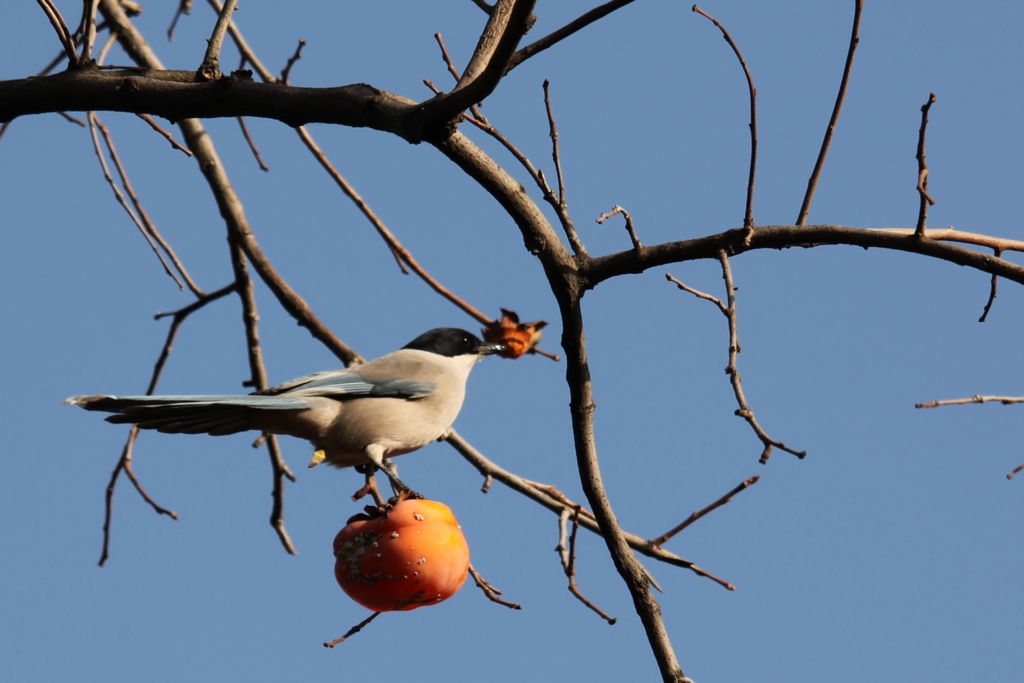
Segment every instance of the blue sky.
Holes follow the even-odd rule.
[[[740,309],[741,369],[746,395],[769,434],[810,454],[803,462],[779,451],[759,466],[760,443],[738,417],[725,374],[727,334],[720,312],[665,283],[665,271],[717,296],[723,287],[716,263],[686,263],[604,283],[584,298],[602,472],[623,527],[654,537],[756,473],[761,481],[666,546],[738,586],[734,593],[685,571],[648,561],[680,663],[696,681],[1018,681],[1024,598],[1024,481],[1004,478],[1024,457],[1019,406],[985,405],[914,411],[915,402],[980,394],[1024,395],[1020,341],[1024,332],[1024,291],[1005,282],[987,323],[976,322],[989,292],[987,275],[914,255],[825,247],[745,254],[733,260]],[[251,435],[217,438],[143,434],[136,448],[135,470],[153,497],[181,515],[177,522],[154,515],[123,479],[117,491],[110,561],[99,569],[104,490],[128,430],[59,403],[72,393],[142,393],[168,325],[151,317],[191,302],[163,273],[103,181],[86,131],[52,114],[16,120],[0,143],[0,349],[5,466],[0,492],[5,545],[0,571],[0,669],[10,681],[352,679],[410,673],[425,681],[653,680],[658,673],[631,602],[599,539],[581,532],[577,578],[583,592],[620,621],[611,628],[570,596],[556,556],[557,518],[497,484],[484,496],[479,475],[448,447],[437,443],[398,461],[404,480],[452,507],[467,534],[476,568],[525,609],[515,613],[489,603],[470,585],[442,606],[385,616],[334,651],[320,646],[367,616],[334,584],[331,540],[358,505],[348,500],[360,479],[352,471],[306,470],[308,444],[286,439],[285,457],[300,479],[286,488],[286,523],[300,554],[285,555],[269,525],[271,479],[265,453],[250,449]],[[548,78],[560,133],[569,207],[592,255],[630,247],[618,218],[599,226],[591,221],[617,203],[630,210],[645,245],[720,232],[742,222],[748,148],[746,89],[738,65],[715,27],[681,3],[639,1],[514,70],[483,107],[490,120],[553,177],[541,85]],[[942,2],[867,3],[850,90],[809,221],[863,227],[911,227],[917,215],[915,147],[922,103],[936,92],[928,133],[930,224],[1024,240],[1019,216],[1024,8],[1012,2]],[[367,357],[382,355],[434,326],[478,326],[397,267],[387,249],[285,126],[268,120],[247,122],[271,171],[257,169],[233,120],[206,123],[262,246],[288,281],[339,336]],[[505,307],[550,323],[543,346],[558,351],[558,309],[518,231],[494,200],[431,148],[371,131],[311,126],[315,139],[429,272],[486,313]],[[845,57],[853,2],[702,3],[740,43],[758,89],[760,160],[754,216],[758,224],[793,223],[834,99]],[[456,63],[465,66],[485,17],[472,3],[276,3],[248,0],[235,17],[264,62],[279,71],[301,36],[308,44],[290,79],[295,85],[328,86],[364,82],[414,99],[430,96],[421,79],[449,84],[432,35],[441,32]],[[500,465],[582,500],[571,442],[563,364],[532,356],[513,362],[490,358],[475,370],[456,429]],[[103,114],[145,207],[202,287],[211,291],[230,281],[224,228],[195,164],[130,115]],[[239,393],[248,374],[238,302],[229,297],[186,322],[160,385],[161,393]],[[281,311],[263,285],[257,285],[265,357],[272,383],[339,363]],[[53,31],[35,3],[11,3],[0,26],[0,79],[32,75],[59,51]],[[214,18],[203,2],[164,40],[174,3],[147,5],[137,24],[169,68],[197,68]],[[532,39],[570,20],[585,4],[541,2]],[[512,159],[465,124],[464,131],[525,183]],[[57,3],[72,21],[78,4]]]

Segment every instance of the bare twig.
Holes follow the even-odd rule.
[[[178,516],[175,512],[160,506],[143,488],[132,468],[133,447],[138,435],[138,427],[133,425],[117,464],[112,472],[105,494],[105,518],[103,526],[103,542],[99,565],[104,566],[109,556],[114,496],[117,482],[122,472],[126,474],[139,494],[158,514],[165,515],[177,520]],[[212,293],[204,295],[191,304],[175,312],[158,314],[154,318],[159,319],[166,316],[173,316],[166,339],[156,362],[145,395],[152,395],[155,391],[160,377],[170,354],[179,329],[185,320],[191,313],[235,290],[233,283]]]
[[[1024,403],[1024,397],[998,396],[990,396],[977,395],[965,398],[944,400],[937,400],[925,403],[921,403],[915,404],[915,408],[922,409],[952,405],[977,404],[989,402],[998,402],[1005,405]]]
[[[737,356],[741,349],[738,338],[738,321],[735,292],[737,288],[734,284],[729,260],[725,251],[719,251],[719,257],[727,292],[729,328],[730,332],[729,361],[726,371],[730,378],[739,407],[736,414],[746,420],[765,447],[759,460],[762,464],[766,463],[773,448],[777,447],[802,459],[806,456],[806,452],[793,449],[780,442],[769,437],[758,422],[743,393],[737,362]]]
[[[998,276],[993,274],[991,278],[990,292],[989,297],[984,307],[983,312],[979,319],[980,324],[985,322],[997,296]],[[994,249],[994,254],[997,258],[1001,258],[1003,250],[998,247]]]
[[[440,49],[442,58],[446,65],[447,70],[453,77],[457,84],[461,78],[459,71],[453,62],[447,50],[441,33],[435,33],[434,37]],[[475,103],[469,108],[475,118],[482,121],[486,121],[486,119],[480,110],[480,103]],[[440,95],[442,91],[436,88],[433,83],[425,79],[424,82],[433,91],[435,95]]]
[[[246,263],[246,254],[239,243],[235,233],[229,232],[229,245],[232,264],[235,276],[236,292],[241,300],[243,311],[243,323],[245,328],[250,372],[250,384],[257,392],[267,388],[268,384],[259,337],[258,320],[254,291]],[[295,548],[285,528],[283,516],[284,494],[284,478],[295,481],[295,477],[283,460],[276,435],[267,434],[266,444],[271,463],[273,482],[271,524],[285,549],[289,554],[296,554]]]
[[[371,208],[332,164],[304,127],[299,127],[297,131],[301,140],[342,191],[356,206],[370,222],[400,263],[404,263],[435,291],[482,324],[490,323],[491,319],[436,280],[419,264],[413,256],[396,238]]]
[[[236,117],[242,131],[244,137],[261,170],[265,172],[269,172],[269,168],[263,160],[259,150],[252,138],[249,131],[244,117]]]
[[[225,34],[231,22],[231,16],[237,5],[237,0],[226,0],[220,11],[218,18],[208,43],[204,58],[196,74],[197,80],[209,81],[220,77],[219,58]]]
[[[131,462],[133,447],[139,431],[137,426],[132,425],[128,438],[116,465],[113,471],[105,492],[105,515],[103,527],[103,538],[101,556],[98,563],[100,567],[104,566],[110,555],[110,546],[114,496],[117,482],[122,472],[127,475],[139,494],[158,514],[170,516],[174,520],[178,519],[177,512],[164,508],[155,502],[143,488],[131,468]]]
[[[124,188],[146,232],[160,247],[192,293],[196,296],[202,298],[205,294],[194,281],[172,247],[163,237],[146,212],[134,190],[116,151],[109,131],[96,117],[96,123],[103,136],[109,153],[115,165]]]
[[[291,70],[294,65],[301,57],[301,53],[307,42],[302,38],[299,38],[296,49],[292,56],[288,59],[279,79],[279,81],[285,85],[289,85],[289,79]]]
[[[714,510],[730,502],[734,496],[756,483],[759,479],[759,475],[756,475],[742,482],[728,493],[701,510],[693,512],[687,519],[669,531],[649,541],[652,545],[661,546],[677,534],[702,517]]]
[[[667,279],[682,289],[700,298],[714,303],[728,320],[730,338],[729,343],[729,363],[725,370],[729,377],[739,407],[735,414],[745,419],[751,427],[764,446],[760,459],[761,464],[766,463],[773,449],[778,448],[803,459],[806,455],[806,451],[797,451],[770,437],[759,424],[744,395],[737,363],[737,357],[741,350],[738,338],[738,321],[736,305],[735,287],[728,257],[724,250],[719,250],[718,259],[721,265],[727,293],[727,301],[725,305],[717,298],[692,289],[670,275],[666,275]]]
[[[569,581],[568,588],[572,594],[586,606],[608,622],[609,625],[614,625],[617,619],[609,615],[582,594],[576,583],[575,577],[576,539],[579,526],[579,507],[577,507],[573,519],[573,524],[571,533],[569,537],[567,560],[564,565],[564,571]]]
[[[117,34],[111,31],[99,53],[96,59],[96,63],[102,68],[107,68],[102,66],[110,51],[117,42]]]
[[[701,299],[714,303],[724,315],[729,316],[729,309],[720,299],[714,296],[695,289],[688,286],[670,274],[666,272],[666,279],[676,285],[680,289],[692,294]]]
[[[471,0],[475,5],[488,14],[493,10],[493,6],[483,0]]]
[[[935,204],[935,200],[928,194],[928,169],[925,157],[925,140],[928,115],[931,106],[936,100],[936,96],[932,92],[928,100],[921,108],[922,116],[916,156],[919,168],[918,173],[917,187],[920,197],[919,211],[915,235],[923,238],[925,235],[928,206]]]
[[[624,216],[626,228],[633,245],[634,250],[638,252],[643,251],[643,246],[640,241],[635,230],[632,218],[628,211],[616,204],[609,212],[601,214],[596,220],[597,224],[602,224],[608,219],[615,215],[620,214]]]
[[[575,254],[580,255],[586,255],[586,250],[576,231],[567,207],[565,196],[565,188],[558,141],[559,137],[550,100],[549,82],[546,78],[543,84],[544,100],[549,126],[549,135],[552,141],[552,158],[555,166],[558,188],[557,200],[550,190],[544,196],[555,209],[565,233]]]
[[[634,0],[613,0],[597,7],[585,13],[576,19],[553,32],[518,50],[510,61],[506,70],[510,71],[524,61],[593,23],[614,11],[631,3]]]
[[[752,212],[757,158],[757,143],[756,89],[754,85],[750,71],[738,47],[726,29],[719,21],[702,10],[695,4],[692,8],[693,12],[700,14],[711,21],[722,33],[724,38],[733,50],[743,69],[748,85],[750,116],[749,126],[751,138],[751,147],[744,221],[744,228],[751,229],[754,224]]]
[[[810,177],[796,223],[799,227],[805,225],[813,197],[838,120],[845,97],[853,64],[855,52],[859,43],[859,27],[863,4],[863,0],[855,0],[855,10],[848,53],[837,97],[814,168]]]
[[[114,193],[116,199],[129,216],[146,240],[154,254],[156,255],[168,276],[178,285],[179,289],[184,289],[184,285],[168,264],[142,219],[128,203],[124,195],[115,183],[101,148],[97,128],[103,133],[104,140],[123,181],[127,177],[122,173],[123,169],[116,155],[109,132],[93,112],[88,112],[88,119],[95,152],[100,163],[105,178]]]
[[[192,5],[192,0],[181,0],[170,25],[167,32],[167,37],[168,41],[173,41],[175,29],[180,17],[184,14],[186,15],[190,14]]]
[[[574,511],[567,507],[559,513],[559,518],[558,522],[559,528],[559,538],[558,543],[555,548],[555,552],[558,553],[563,569],[567,569],[569,565],[568,526],[568,522]],[[578,523],[578,511],[574,516]]]
[[[69,62],[72,67],[78,66],[80,62],[71,33],[67,25],[59,11],[52,0],[36,0],[42,9],[43,9],[55,30],[62,45]]]
[[[1007,475],[1007,479],[1012,479],[1015,475],[1024,470],[1024,464],[1021,464],[1009,473]]]
[[[475,583],[489,600],[493,602],[515,610],[522,610],[521,604],[507,601],[499,597],[502,592],[484,579],[474,567],[470,564],[468,572],[473,579]]]
[[[65,112],[59,112],[58,114],[67,121],[75,124],[81,127],[86,127],[86,122],[76,117],[70,115]]]
[[[367,625],[380,615],[383,612],[375,612],[352,628],[342,636],[332,641],[326,642],[323,643],[324,647],[333,648],[347,639],[360,631]]]
[[[87,63],[91,60],[93,47],[97,36],[96,17],[97,9],[99,0],[84,0],[83,5],[83,14],[80,24],[80,28],[82,39],[82,49],[80,59],[80,63]],[[102,62],[102,58],[98,61]]]
[[[178,150],[190,157],[192,156],[192,152],[176,141],[171,133],[160,126],[153,118],[146,114],[137,114],[137,116],[148,124],[157,132],[167,139],[173,148]]]
[[[573,513],[578,505],[553,487],[533,482],[502,468],[487,458],[453,430],[444,439],[484,476],[488,476],[536,502],[558,515]],[[664,549],[653,546],[646,540],[634,534],[624,533],[624,537],[629,547],[644,555],[665,563],[689,570],[700,576],[707,578],[730,590],[736,589],[732,584],[706,571],[692,562]],[[585,509],[581,509],[580,524],[585,528],[598,535],[603,535],[594,516]]]
[[[461,77],[459,71],[455,66],[447,50],[441,33],[435,33],[434,37],[441,51],[442,57],[449,72],[457,83]]]

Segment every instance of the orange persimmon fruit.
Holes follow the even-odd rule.
[[[334,539],[335,576],[343,591],[359,604],[373,611],[404,611],[441,602],[456,593],[466,580],[469,566],[469,548],[461,529],[450,509],[442,503],[420,499],[409,499],[399,502],[387,511],[354,516]]]

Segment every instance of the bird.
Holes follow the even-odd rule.
[[[69,397],[63,404],[77,405],[87,410],[114,413],[105,420],[117,424],[131,424],[165,433],[227,435],[252,430],[307,439],[316,448],[310,467],[322,461],[339,468],[371,464],[385,472],[396,491],[408,490],[390,461],[392,457],[412,452],[443,436],[449,430],[463,404],[468,376],[474,365],[485,356],[507,350],[505,344],[484,342],[466,329],[438,328],[425,332],[400,349],[356,367],[312,373],[249,395],[156,395],[136,396],[80,395]]]

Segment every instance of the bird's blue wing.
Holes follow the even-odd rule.
[[[266,390],[264,394],[282,396],[339,398],[365,396],[402,398],[411,399],[420,398],[433,392],[437,388],[434,383],[425,381],[401,379],[382,380],[364,377],[347,369],[320,372],[298,378]]]

